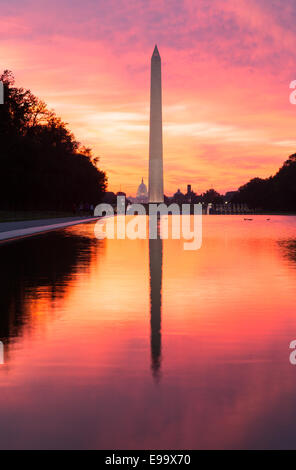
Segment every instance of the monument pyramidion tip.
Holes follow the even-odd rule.
[[[160,58],[160,55],[158,49],[156,44],[153,52],[152,58],[155,57]]]

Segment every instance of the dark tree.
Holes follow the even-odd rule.
[[[246,184],[240,187],[232,202],[238,202],[247,203],[249,208],[273,211],[283,211],[296,212],[296,154],[292,154],[288,159],[274,176],[272,176],[266,179],[255,178],[251,180]]]
[[[206,203],[207,204],[211,203],[214,204],[219,204],[223,203],[223,196],[221,196],[218,192],[213,189],[208,189],[202,196],[202,202]]]
[[[279,170],[273,178],[274,200],[274,205],[277,209],[291,211],[296,211],[296,154],[292,154]]]
[[[270,195],[272,188],[272,181],[269,179],[254,178],[244,185],[240,187],[238,193],[232,198],[232,202],[237,203],[246,203],[249,208],[265,208],[269,205],[270,201]]]
[[[0,77],[4,85],[4,105],[0,105],[0,132],[1,146],[0,155],[1,169],[0,192],[0,207],[6,209],[48,209],[61,210],[72,209],[74,205],[81,203],[97,204],[101,199],[106,189],[107,179],[105,173],[97,168],[98,159],[93,157],[91,151],[76,141],[74,136],[68,129],[65,123],[47,108],[46,104],[33,95],[30,90],[14,87],[14,77],[10,71],[5,71]]]

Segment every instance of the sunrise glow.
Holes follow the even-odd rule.
[[[153,46],[157,43],[162,57],[165,193],[169,195],[191,183],[195,191],[200,192],[212,186],[220,192],[235,189],[255,176],[266,177],[275,173],[287,156],[295,151],[295,107],[289,101],[289,83],[296,78],[293,74],[295,58],[295,12],[291,3],[283,4],[251,0],[220,2],[170,1],[133,2],[122,0],[71,2],[53,0],[45,6],[36,0],[14,1],[1,6],[0,28],[3,34],[0,49],[2,67],[14,71],[17,86],[24,86],[43,99],[64,119],[81,143],[91,146],[100,159],[100,167],[107,171],[110,191],[124,190],[128,194],[134,194],[142,176],[147,180],[148,169],[149,95],[149,68]]]

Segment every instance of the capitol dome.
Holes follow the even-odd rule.
[[[137,193],[137,198],[138,202],[147,202],[148,198],[148,193],[147,188],[143,181],[143,177],[142,180],[142,181],[138,188]]]

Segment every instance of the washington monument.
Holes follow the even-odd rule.
[[[161,60],[157,46],[155,46],[153,54],[151,58],[151,77],[150,100],[150,123],[149,146],[149,203],[160,203],[164,201],[163,180],[163,157],[162,134],[162,98],[161,75]]]

